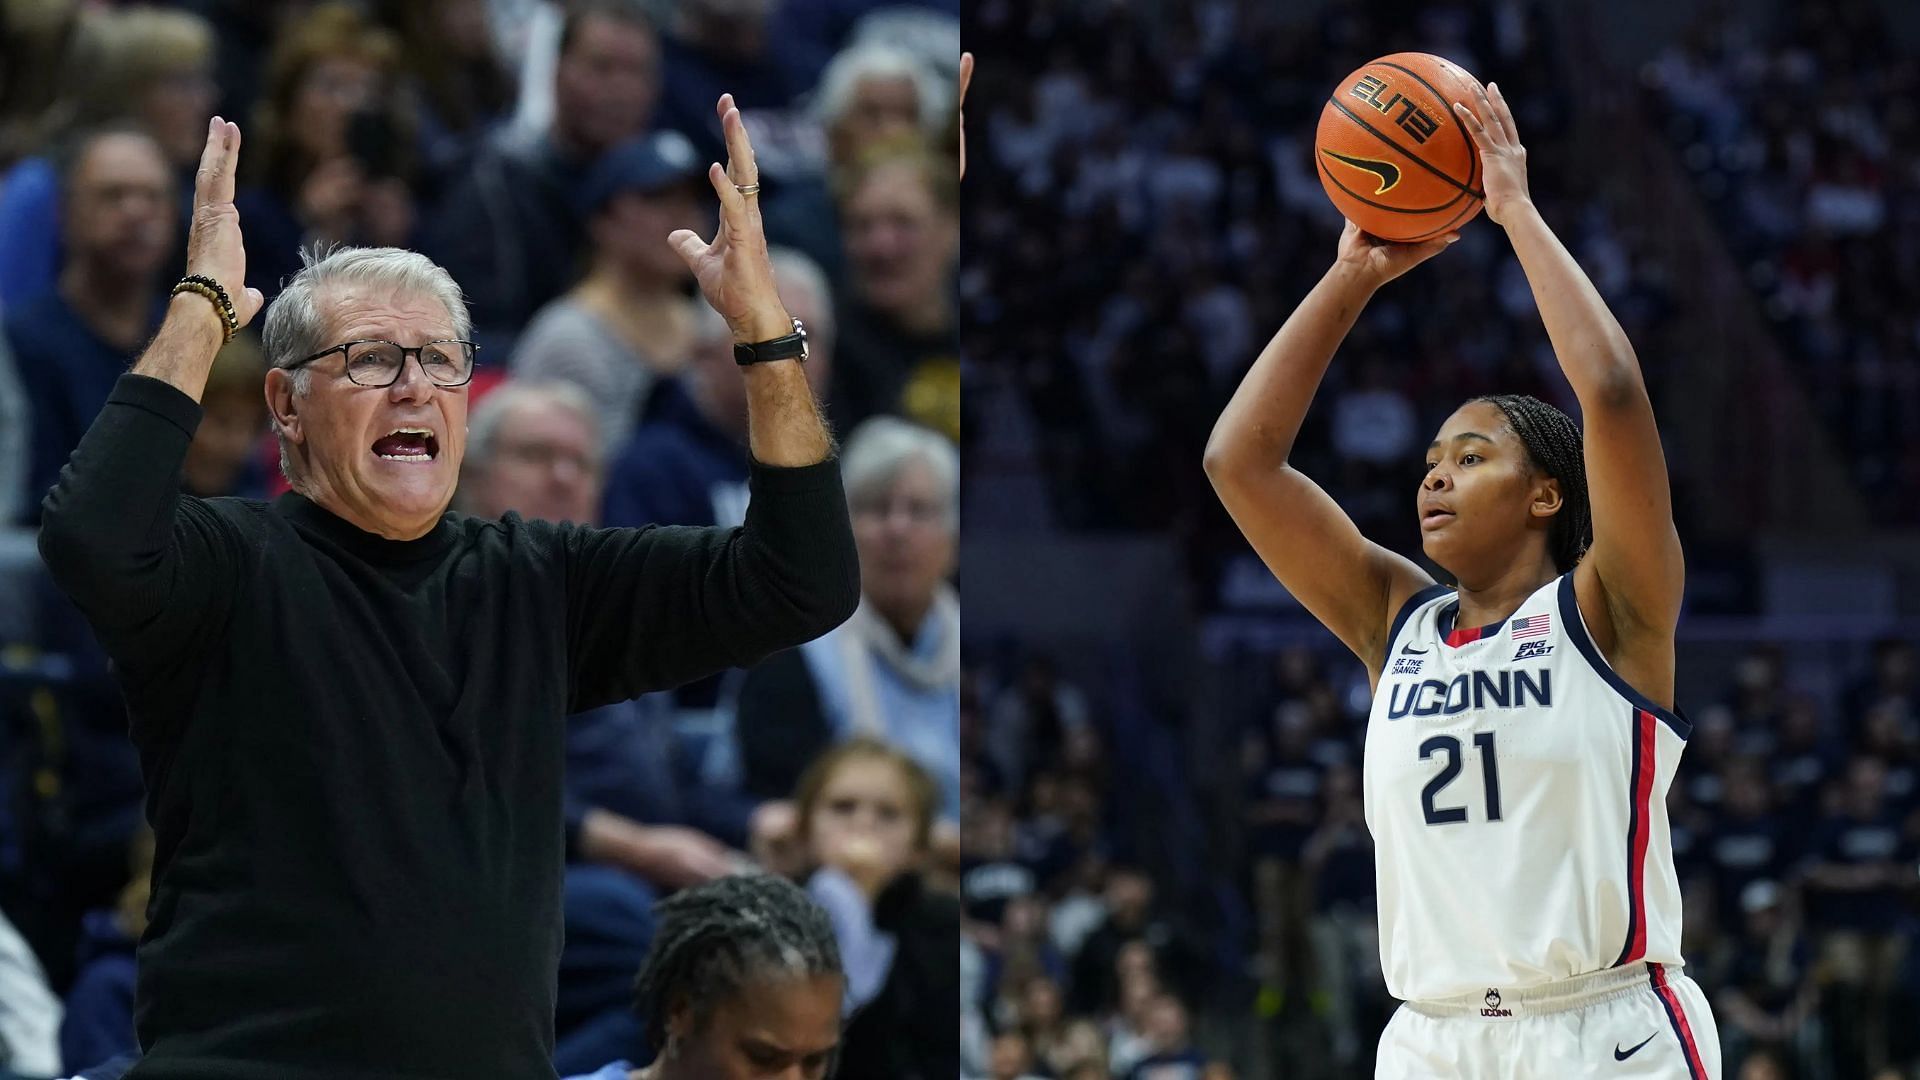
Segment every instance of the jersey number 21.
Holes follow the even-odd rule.
[[[1465,822],[1468,817],[1465,807],[1436,807],[1435,800],[1442,790],[1455,780],[1461,771],[1462,744],[1456,737],[1438,734],[1420,744],[1420,758],[1425,761],[1436,753],[1445,753],[1445,765],[1422,790],[1422,804],[1426,823],[1430,825]],[[1485,787],[1485,802],[1489,821],[1501,820],[1501,811],[1497,763],[1495,755],[1494,732],[1482,732],[1473,736],[1473,742],[1480,751]]]

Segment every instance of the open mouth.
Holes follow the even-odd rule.
[[[408,427],[396,429],[377,440],[372,446],[373,452],[383,459],[400,462],[425,463],[433,461],[437,456],[439,448],[437,437],[429,429]]]
[[[1452,511],[1436,508],[1425,511],[1421,518],[1422,525],[1428,527],[1436,526],[1452,520],[1456,516]]]

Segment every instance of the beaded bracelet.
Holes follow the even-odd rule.
[[[187,275],[174,286],[171,294],[176,296],[184,292],[190,292],[203,297],[212,303],[221,322],[223,333],[223,346],[231,341],[238,329],[238,319],[228,294],[218,282],[203,275]]]

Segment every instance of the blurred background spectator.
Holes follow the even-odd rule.
[[[1920,19],[1911,5],[1861,0],[1825,5],[1482,1],[1162,5],[986,0],[967,9],[967,45],[981,61],[971,92],[960,292],[966,351],[965,560],[971,566],[961,698],[965,1075],[1364,1077],[1391,1009],[1378,969],[1373,866],[1358,777],[1368,689],[1363,670],[1273,580],[1219,508],[1199,469],[1208,430],[1252,358],[1332,259],[1339,223],[1310,164],[1313,130],[1329,87],[1370,58],[1404,49],[1440,53],[1507,90],[1528,147],[1533,196],[1618,315],[1641,356],[1661,419],[1689,571],[1677,690],[1697,725],[1670,799],[1676,862],[1686,891],[1686,954],[1720,1021],[1729,1077],[1911,1076],[1920,1052],[1909,1018],[1920,1001],[1920,795],[1913,648],[1920,635],[1913,408],[1920,336],[1913,309],[1917,113],[1902,102],[1916,82]],[[1443,260],[1380,293],[1345,344],[1321,388],[1292,462],[1324,485],[1371,538],[1415,554],[1415,453],[1459,400],[1498,389],[1571,405],[1516,262],[1496,226],[1476,220]]]
[[[681,226],[708,233],[717,212],[704,167],[721,156],[713,99],[735,93],[756,146],[781,296],[811,332],[810,380],[844,439],[860,420],[887,414],[940,421],[906,467],[876,472],[875,538],[907,595],[854,644],[884,690],[851,723],[815,704],[757,697],[757,718],[791,753],[776,784],[750,788],[741,765],[768,752],[734,721],[746,671],[569,719],[567,748],[570,837],[556,1063],[567,1073],[650,1059],[630,985],[653,932],[653,899],[766,859],[802,881],[841,856],[815,853],[809,828],[843,814],[863,833],[885,817],[909,837],[855,908],[893,951],[856,1023],[868,1076],[952,1076],[950,973],[929,941],[950,941],[958,778],[952,766],[959,665],[955,578],[957,391],[915,395],[906,386],[958,387],[954,99],[958,0],[767,0],[682,4],[661,0],[164,0],[147,4],[0,0],[0,517],[26,521],[154,323],[182,263],[190,176],[212,112],[240,121],[246,137],[239,199],[251,284],[272,296],[306,245],[389,244],[420,248],[449,268],[470,297],[481,348],[459,510],[628,526],[738,524],[746,504],[745,400],[725,323],[699,302],[666,234]],[[45,586],[30,525],[0,529],[0,905],[58,1010],[0,1009],[0,1046],[17,1072],[66,1076],[126,1055],[133,950],[144,912],[143,793],[116,683],[74,610]],[[273,497],[286,488],[264,417],[260,344],[246,331],[216,361],[180,482],[197,496]],[[797,794],[807,763],[861,731],[878,738],[862,761]],[[834,375],[850,317],[866,401],[841,405]],[[861,183],[859,214],[842,210],[837,178],[862,168],[870,147],[897,164]],[[800,652],[771,663],[808,669]]]
[[[515,376],[565,380],[581,387],[598,406],[601,438],[609,448],[623,445],[637,422],[638,406],[657,379],[677,373],[691,347],[696,307],[704,302],[685,295],[690,273],[677,253],[659,239],[676,230],[698,226],[710,186],[690,142],[676,132],[668,131],[634,140],[606,153],[587,178],[581,199],[589,241],[586,273],[573,288],[538,311],[515,346],[512,364]]]
[[[33,442],[28,469],[28,490],[44,494],[108,397],[114,383],[149,339],[163,312],[180,222],[172,174],[159,143],[142,128],[122,123],[77,133],[58,159],[63,258],[55,288],[8,312],[5,327],[30,409]],[[38,521],[36,497],[26,516]]]

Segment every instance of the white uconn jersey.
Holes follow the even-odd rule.
[[[1609,668],[1586,632],[1569,573],[1532,594],[1508,620],[1491,628],[1452,628],[1454,591],[1436,585],[1412,597],[1397,616],[1370,715],[1363,773],[1366,817],[1376,845],[1381,957],[1388,990],[1402,1000],[1430,1000],[1499,987],[1526,987],[1642,960],[1680,967],[1681,897],[1672,859],[1665,799],[1689,730],[1687,722],[1637,693]]]

